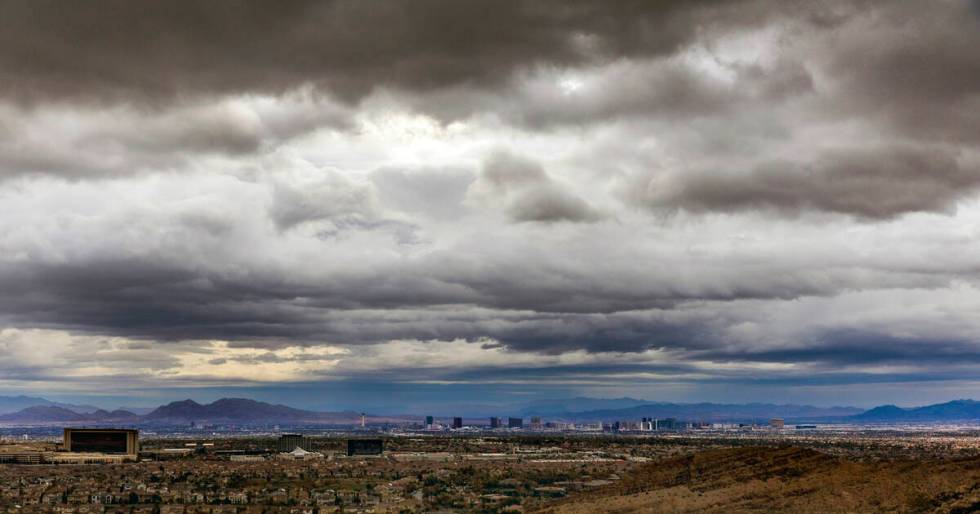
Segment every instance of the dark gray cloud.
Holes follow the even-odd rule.
[[[641,202],[658,209],[682,209],[696,212],[713,211],[723,212],[772,209],[798,213],[804,211],[822,211],[846,214],[869,219],[886,219],[913,212],[950,212],[957,201],[974,193],[980,185],[980,169],[959,164],[957,150],[938,147],[887,146],[882,148],[866,147],[829,151],[810,161],[798,162],[770,162],[744,173],[714,170],[706,173],[693,173],[651,181],[642,191],[634,193]]]
[[[446,122],[490,111],[513,125],[533,130],[543,130],[567,126],[585,126],[622,120],[657,119],[672,122],[688,122],[693,119],[735,115],[743,108],[781,102],[814,93],[812,74],[798,61],[785,59],[770,63],[726,64],[721,65],[731,77],[710,76],[691,62],[674,55],[637,60],[621,59],[570,69],[542,66],[518,74],[507,84],[492,92],[470,87],[456,87],[412,96],[404,100],[416,109]]]
[[[921,365],[974,365],[980,361],[980,353],[973,341],[961,339],[925,338],[903,336],[864,330],[834,330],[819,334],[805,345],[801,346],[725,355],[712,353],[709,358],[791,363],[807,362],[830,366],[905,365],[912,362]]]
[[[757,299],[771,301],[834,293],[848,287],[889,283],[886,277],[868,271],[835,269],[833,263],[801,274],[792,263],[773,260],[767,267],[753,266],[735,258],[703,260],[687,255],[651,255],[647,259],[661,263],[656,269],[640,264],[635,270],[595,269],[597,258],[579,254],[577,265],[567,258],[567,250],[552,245],[540,254],[507,244],[502,254],[465,252],[465,245],[455,251],[413,259],[332,259],[327,253],[344,248],[336,243],[316,244],[324,262],[290,259],[285,262],[255,262],[235,254],[255,245],[245,242],[231,249],[220,265],[187,262],[191,253],[143,255],[122,259],[106,255],[65,263],[6,263],[0,270],[2,321],[15,326],[38,326],[166,341],[223,339],[249,346],[263,340],[272,347],[299,343],[368,344],[397,339],[441,340],[493,338],[513,349],[554,354],[573,350],[638,352],[652,348],[709,349],[727,345],[729,328],[747,318],[744,312],[727,312],[723,305]],[[945,284],[944,276],[922,279],[898,270],[890,281],[908,286]],[[592,249],[611,263],[628,254]],[[230,242],[234,233],[219,236]]]
[[[854,18],[834,32],[821,36],[814,43],[826,46],[814,50],[810,60],[820,64],[837,82],[833,105],[827,105],[828,111],[842,117],[857,116],[879,122],[880,128],[927,141],[952,141],[980,145],[980,118],[977,114],[977,92],[980,88],[980,63],[972,49],[980,45],[980,19],[970,7],[971,2],[950,1],[938,4],[935,9],[923,10],[919,5],[903,2],[872,7],[867,15]]]
[[[377,85],[422,90],[460,84],[490,84],[504,82],[514,70],[542,61],[562,65],[587,62],[599,56],[670,53],[694,36],[701,25],[711,21],[711,6],[732,2],[632,1],[611,3],[590,1],[556,2],[426,0],[414,3],[294,0],[246,4],[223,0],[203,3],[155,1],[138,5],[121,0],[104,2],[98,8],[52,1],[4,2],[0,14],[0,67],[4,70],[2,91],[25,99],[64,98],[124,99],[128,98],[171,99],[185,95],[254,92],[278,93],[309,82],[346,98],[361,98]]]

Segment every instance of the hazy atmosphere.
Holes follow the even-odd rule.
[[[676,402],[787,402],[829,406],[916,405],[980,395],[980,1],[473,1],[101,2],[98,10],[79,2],[0,2],[0,392],[109,406],[149,407],[173,400],[242,396],[305,408],[404,413],[450,406],[513,405],[545,398],[632,398]]]

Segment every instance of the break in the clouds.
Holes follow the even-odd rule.
[[[309,2],[107,2],[0,2],[0,349],[0,384],[4,389],[111,394],[184,388],[339,388],[338,384],[421,384],[437,400],[445,383],[516,395],[630,394],[658,399],[759,399],[761,388],[779,384],[782,398],[831,403],[839,390],[865,383],[864,401],[902,401],[900,385],[976,397],[980,246],[980,5],[969,1],[906,2],[737,0],[665,2],[531,1]]]

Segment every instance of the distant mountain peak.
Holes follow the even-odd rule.
[[[208,420],[254,421],[293,421],[316,420],[323,417],[323,414],[294,408],[282,405],[276,405],[245,398],[223,398],[208,404],[200,404],[191,400],[178,401],[159,407],[144,417],[149,420],[176,420],[185,421]]]
[[[38,406],[54,406],[68,409],[77,412],[93,412],[99,409],[99,407],[88,405],[78,405],[55,402],[44,398],[27,396],[22,394],[15,396],[0,396],[0,414],[13,413],[29,407]]]
[[[884,405],[875,407],[863,413],[851,417],[852,421],[885,423],[892,422],[907,422],[911,421],[930,422],[980,420],[980,402],[970,399],[959,399],[947,402],[911,408],[903,408],[893,405]]]
[[[72,421],[82,420],[84,416],[73,411],[61,407],[46,405],[38,405],[36,406],[28,407],[17,412],[7,414],[0,416],[0,421],[33,422]]]

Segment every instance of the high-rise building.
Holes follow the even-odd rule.
[[[532,418],[531,416],[530,426],[531,430],[539,430],[543,429],[541,419],[539,416],[533,416]]]
[[[301,434],[282,434],[277,443],[277,450],[281,453],[291,452],[297,448],[301,448],[305,451],[312,451],[312,445],[310,440]]]
[[[454,417],[453,420],[452,428],[457,429],[459,429],[463,427],[463,422],[462,417]]]
[[[778,429],[784,428],[785,424],[784,420],[781,418],[772,418],[769,422],[770,427],[775,428],[780,428]]]
[[[490,417],[490,427],[491,429],[495,429],[500,428],[501,424],[501,419],[498,417]]]
[[[425,421],[425,428],[430,429],[433,427],[434,422],[434,418],[430,415],[431,416],[426,416]]]
[[[508,428],[523,428],[523,420],[524,419],[520,418],[509,417],[508,420]]]

